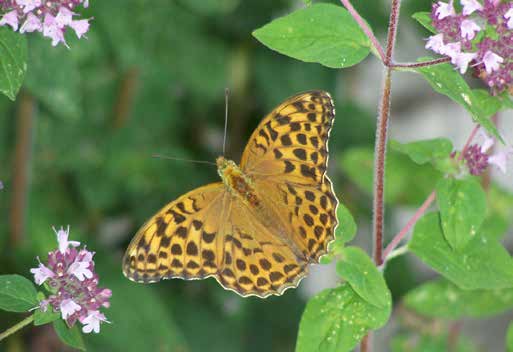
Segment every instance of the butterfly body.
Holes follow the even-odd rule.
[[[165,206],[141,227],[127,249],[123,262],[123,273],[130,279],[137,282],[149,283],[171,278],[198,279],[213,277],[225,288],[244,296],[253,295],[264,298],[270,295],[280,295],[288,288],[295,287],[308,272],[308,264],[318,263],[320,257],[327,252],[328,245],[333,239],[337,223],[336,212],[338,202],[326,173],[328,153],[327,143],[335,114],[333,103],[328,93],[321,91],[310,91],[289,98],[265,117],[250,138],[239,165],[221,156],[216,162],[222,182],[213,183],[193,190]]]

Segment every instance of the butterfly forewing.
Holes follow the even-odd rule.
[[[254,180],[255,186],[261,192],[263,200],[268,208],[273,208],[290,230],[289,235],[300,247],[306,259],[310,262],[317,262],[320,256],[326,253],[329,242],[334,239],[334,232],[337,225],[336,210],[338,202],[326,173],[328,158],[328,140],[335,114],[333,103],[328,93],[320,91],[314,91],[301,94],[288,99],[266,117],[252,135],[244,152],[241,163],[241,169]]]

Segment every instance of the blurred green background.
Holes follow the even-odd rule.
[[[191,282],[173,280],[151,285],[139,285],[126,280],[121,273],[121,258],[128,243],[140,225],[163,205],[189,190],[218,179],[215,167],[184,162],[151,158],[156,153],[174,157],[213,161],[222,151],[225,86],[230,89],[227,156],[238,162],[247,139],[262,117],[284,99],[303,90],[325,89],[334,95],[337,116],[330,143],[330,173],[339,197],[363,227],[356,242],[364,246],[369,242],[368,225],[371,215],[371,196],[348,179],[371,175],[353,175],[359,169],[345,168],[342,160],[354,164],[371,159],[377,101],[362,105],[354,88],[363,86],[379,94],[379,76],[361,84],[361,72],[374,58],[367,59],[359,67],[338,71],[284,57],[259,44],[251,35],[252,31],[276,18],[304,5],[302,1],[284,0],[125,0],[121,1],[93,1],[83,17],[93,17],[88,38],[79,41],[69,37],[70,50],[63,47],[52,48],[49,41],[33,34],[29,40],[29,66],[24,86],[15,103],[0,97],[0,176],[5,188],[0,194],[0,274],[17,273],[29,277],[29,268],[37,266],[36,256],[44,257],[57,245],[51,225],[71,225],[71,238],[81,241],[96,252],[96,265],[101,285],[113,289],[112,306],[104,313],[113,324],[103,325],[101,335],[85,336],[89,351],[290,351],[294,349],[299,320],[309,295],[323,287],[337,284],[336,277],[320,273],[332,281],[316,287],[316,280],[302,283],[300,289],[287,291],[282,297],[244,299],[222,289],[213,279]],[[0,349],[8,351],[48,351],[67,350],[58,341],[50,326],[27,329],[11,338]],[[409,186],[404,179],[413,177],[409,171],[395,183],[393,202],[411,206],[420,203],[433,187],[425,170],[415,170],[422,176]],[[396,300],[407,290],[417,284],[412,267],[402,259],[391,262],[387,269],[387,279]],[[388,7],[384,1],[369,6],[369,0],[354,0],[354,4],[382,39],[386,28]],[[409,17],[416,11],[429,10],[431,1],[406,1],[402,10],[402,20],[419,40],[427,34]],[[0,331],[18,321],[19,315],[0,312]],[[342,156],[343,151],[362,146],[366,152]],[[406,160],[393,158],[392,162],[399,171]]]

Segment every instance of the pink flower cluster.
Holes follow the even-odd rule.
[[[477,176],[484,172],[490,165],[497,167],[501,172],[506,173],[507,171],[507,160],[513,158],[513,146],[508,146],[504,147],[490,155],[489,153],[490,149],[496,144],[494,139],[487,134],[483,129],[480,129],[479,133],[481,141],[479,144],[474,144],[468,147],[463,155],[463,157],[469,170],[470,174]]]
[[[425,47],[439,54],[449,56],[452,62],[462,74],[466,72],[469,66],[473,68],[475,75],[483,80],[491,89],[493,93],[498,93],[513,87],[513,3],[499,0],[486,0],[482,3],[477,0],[459,0],[462,7],[461,13],[456,12],[454,5],[454,0],[447,2],[440,1],[434,4],[431,13],[432,24],[438,33],[430,37]]]
[[[44,36],[52,39],[52,45],[55,46],[60,43],[67,45],[64,35],[67,27],[72,28],[79,39],[89,30],[89,19],[84,19],[74,20],[73,17],[79,15],[73,11],[79,4],[86,8],[89,6],[89,0],[0,0],[0,9],[4,14],[0,20],[0,26],[9,25],[15,31],[19,30],[20,33],[40,31]]]
[[[52,294],[46,299],[40,302],[40,310],[47,311],[49,304],[55,312],[59,312],[69,326],[73,326],[77,320],[83,325],[82,329],[84,333],[99,332],[101,322],[107,322],[106,317],[100,311],[100,307],[110,307],[109,299],[112,295],[112,290],[98,287],[98,276],[94,271],[93,253],[84,248],[79,250],[75,249],[81,244],[75,241],[69,241],[69,226],[66,231],[62,227],[58,231],[54,228],[57,237],[59,249],[49,252],[47,266],[40,262],[38,267],[30,270],[34,277],[34,281],[39,285],[44,284]]]

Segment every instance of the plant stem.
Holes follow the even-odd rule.
[[[386,260],[390,253],[394,250],[404,237],[415,224],[418,220],[425,212],[433,202],[436,197],[435,191],[432,191],[431,193],[421,206],[415,213],[405,226],[399,233],[395,236],[387,246],[383,253],[383,260]],[[479,129],[480,125],[476,124],[474,128],[468,138],[458,158],[458,162],[462,160],[464,153],[468,148]]]
[[[386,60],[385,54],[383,48],[375,36],[370,28],[365,21],[353,7],[349,0],[340,0],[342,4],[343,4],[354,19],[369,39],[379,55],[382,60],[385,64]]]
[[[118,91],[118,93],[113,110],[113,127],[116,129],[123,127],[126,123],[130,115],[131,109],[132,109],[135,97],[139,74],[139,69],[136,67],[132,67],[123,73]]]
[[[439,58],[437,59],[419,62],[413,63],[392,63],[391,62],[390,67],[395,68],[414,68],[430,66],[448,62],[451,60],[449,57],[442,57],[444,58]]]
[[[362,340],[360,344],[360,352],[369,352],[370,339],[370,335],[368,333]]]
[[[0,341],[1,341],[10,335],[14,333],[33,322],[34,318],[33,314],[23,320],[1,333],[0,334]]]
[[[435,192],[433,191],[424,202],[408,222],[404,228],[395,236],[385,249],[383,253],[383,259],[385,260],[391,252],[400,242],[403,238],[409,231],[417,221],[425,212],[436,198]]]
[[[33,137],[33,124],[35,105],[35,100],[29,93],[23,91],[19,94],[16,118],[16,142],[14,154],[12,190],[11,200],[10,223],[10,240],[13,248],[19,245],[23,239],[25,230],[25,226],[29,181]]]
[[[383,92],[377,124],[375,148],[374,177],[373,217],[373,256],[375,264],[379,267],[383,262],[382,251],[384,220],[384,186],[385,168],[386,150],[388,135],[388,126],[390,105],[391,83],[391,69],[386,67],[384,81]]]

